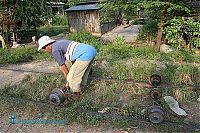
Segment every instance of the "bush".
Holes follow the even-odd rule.
[[[142,25],[146,24],[147,20],[148,19],[142,18],[138,18],[131,22],[132,25]]]
[[[60,15],[56,15],[56,17],[55,15],[52,21],[52,25],[55,26],[66,26],[67,24],[67,17],[63,15],[64,16]]]
[[[45,27],[41,27],[39,30],[38,28],[38,32],[42,35],[54,36],[67,31],[67,26],[43,26]]]
[[[140,31],[138,38],[140,40],[146,39],[147,40],[152,41],[152,40],[156,35],[158,28],[158,26],[156,25],[158,25],[156,21],[151,19],[149,19],[144,25],[142,29]]]
[[[93,46],[94,46],[98,51],[101,46],[102,42],[98,40],[98,38],[92,35],[88,32],[82,31],[81,31],[77,33],[72,33],[66,36],[67,39],[75,41],[82,43],[89,44]]]
[[[38,52],[36,48],[18,48],[16,49],[9,49],[11,50],[5,49],[0,49],[0,64],[13,64],[25,62],[41,59],[45,60],[50,59],[51,59],[51,57],[45,53],[43,52]]]

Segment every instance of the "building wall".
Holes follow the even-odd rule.
[[[99,12],[97,10],[93,10],[91,11],[74,11],[68,12],[68,17],[69,31],[72,32],[77,32],[83,30],[87,31],[93,34],[93,35],[100,36],[101,36],[101,30],[100,25]]]
[[[103,34],[111,30],[117,26],[117,22],[115,21],[111,21],[113,22],[102,23],[100,27],[101,27],[101,34]]]

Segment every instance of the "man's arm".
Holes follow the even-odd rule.
[[[66,65],[67,64],[63,64],[59,67],[61,67],[61,70],[65,78],[67,78],[67,76],[69,71]]]
[[[68,72],[69,72],[68,68],[65,63],[60,66],[61,67],[61,71],[62,71],[65,78],[66,80],[67,78]],[[69,87],[69,83],[67,81],[66,86],[68,89]]]

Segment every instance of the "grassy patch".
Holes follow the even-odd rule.
[[[135,47],[133,47],[126,43],[124,39],[119,37],[115,39],[113,43],[107,42],[103,42],[101,41],[97,38],[93,36],[89,33],[85,32],[81,32],[74,34],[70,34],[65,37],[68,39],[73,40],[84,43],[92,45],[96,48],[98,52],[96,60],[102,60],[113,61],[120,60],[126,58],[140,58],[144,59],[161,61],[182,62],[192,62],[200,63],[200,57],[192,54],[192,52],[182,50],[178,51],[175,51],[170,53],[166,53],[160,52],[154,49],[147,46]]]
[[[36,48],[25,48],[9,49],[4,49],[0,48],[0,64],[15,64],[19,63],[28,62],[36,60],[48,60],[52,59],[51,56],[46,53],[42,52],[38,52]]]
[[[140,130],[145,131],[152,130],[159,131],[168,130],[177,131],[181,130],[173,127],[165,127],[161,125],[157,126],[152,124],[140,123],[138,126],[138,122],[131,121],[127,120],[123,120],[115,118],[109,118],[98,116],[92,116],[85,112],[79,110],[101,111],[107,108],[107,112],[114,114],[128,116],[132,116],[145,117],[147,109],[151,104],[148,94],[150,90],[148,89],[141,89],[137,88],[133,85],[129,85],[120,83],[109,84],[103,82],[91,81],[89,86],[86,87],[88,88],[81,99],[72,103],[67,103],[66,107],[59,109],[53,109],[43,106],[31,104],[30,103],[24,104],[18,104],[13,101],[14,105],[7,107],[10,108],[14,108],[17,110],[28,110],[23,107],[28,107],[29,110],[35,110],[37,107],[37,113],[42,114],[42,116],[45,116],[50,119],[64,119],[68,122],[79,122],[85,125],[93,125],[100,126],[104,122],[114,127],[122,128],[126,129],[131,126],[137,126]],[[62,86],[64,80],[61,75],[43,75],[37,76],[31,75],[27,75],[22,82],[22,83],[17,86],[9,86],[0,89],[0,95],[6,95],[39,101],[41,100],[45,100],[50,92],[53,88]],[[189,104],[193,103],[197,104],[196,100],[200,91],[196,90],[191,91],[190,89],[182,87],[184,88],[172,88],[168,89],[163,87],[163,96],[168,95],[172,95],[178,100],[180,104]],[[176,121],[180,123],[184,121],[183,119],[173,115],[169,113],[165,119]],[[164,103],[163,99],[161,99],[161,104],[165,109],[169,111],[169,107]],[[2,103],[2,99],[0,102]]]
[[[147,46],[135,47],[132,46],[126,43],[123,38],[116,38],[114,42],[113,43],[100,41],[99,39],[86,32],[80,32],[76,34],[70,34],[66,36],[66,38],[72,40],[92,45],[97,49],[97,53],[96,60],[100,61],[105,60],[111,62],[120,60],[124,60],[126,58],[136,58],[146,60],[155,60],[163,62],[172,62],[170,63],[179,62],[200,63],[200,56],[193,55],[191,52],[183,51],[177,51],[169,53],[164,53],[157,51],[154,49]],[[0,49],[0,55],[2,55],[0,58],[0,64],[7,63],[16,63],[29,61],[36,60],[47,59],[51,59],[49,58],[51,57],[43,52],[39,52],[34,48],[22,48],[20,49],[12,50],[8,50]],[[44,34],[50,35],[48,30],[46,32],[44,29],[49,29],[53,28],[51,33],[56,33],[53,29],[59,29],[58,27],[56,28],[51,27],[47,28],[43,29]]]

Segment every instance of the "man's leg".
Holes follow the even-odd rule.
[[[91,69],[92,67],[92,65],[94,61],[94,60],[95,59],[91,60],[83,76],[82,80],[81,85],[85,86],[87,84],[87,80]]]
[[[81,90],[81,85],[83,77],[87,69],[91,62],[92,61],[76,61],[71,67],[67,77],[67,81],[69,82],[69,85],[72,91],[75,92],[79,92],[80,94]]]

